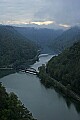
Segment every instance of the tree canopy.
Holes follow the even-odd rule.
[[[51,77],[54,78],[59,81],[66,86],[69,84],[72,90],[73,90],[79,94],[80,96],[80,42],[75,43],[72,47],[71,47],[68,49],[64,50],[64,52],[63,52],[57,56],[54,57],[48,62],[46,70],[48,74],[50,74]]]
[[[26,64],[29,64],[29,60],[34,58],[37,54],[37,49],[38,49],[36,45],[34,44],[36,43],[34,43],[23,36],[19,33],[11,26],[0,26],[0,67],[4,67],[11,66],[15,67]]]
[[[35,120],[32,115],[27,108],[24,107],[24,106],[15,94],[13,93],[8,94],[5,89],[5,86],[4,88],[0,82],[0,120]]]

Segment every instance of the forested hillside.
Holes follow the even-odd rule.
[[[58,81],[60,81],[63,85],[67,86],[68,85],[70,89],[71,89],[80,95],[80,42],[76,43],[71,47],[63,52],[57,56],[54,57],[48,62],[46,70],[47,70],[47,72],[50,76]]]
[[[15,29],[19,32],[24,36],[29,38],[30,39],[34,41],[40,46],[43,53],[51,53],[58,52],[58,53],[62,51],[66,48],[71,46],[74,43],[80,40],[80,27],[74,26],[76,27],[73,27],[69,29],[64,31],[59,29],[59,30],[52,29],[40,28],[40,29],[29,27],[14,27],[14,29]]]
[[[36,42],[37,45],[41,48],[41,52],[44,53],[54,53],[53,48],[51,48],[51,46],[53,42],[55,39],[56,38],[62,34],[63,32],[64,31],[59,29],[59,30],[44,28],[40,28],[26,27],[14,27],[14,29],[15,29],[24,36],[30,39],[35,42]]]
[[[5,89],[0,82],[0,120],[35,120],[32,115],[27,108],[25,108],[23,104],[22,104],[20,100],[18,100],[18,97],[13,93],[8,94]]]
[[[37,54],[37,47],[34,43],[23,36],[19,33],[11,26],[0,26],[0,67],[17,67],[22,65],[26,66],[31,63],[31,61]]]
[[[76,27],[73,27],[65,31],[59,36],[54,40],[53,39],[53,44],[52,42],[51,47],[54,49],[52,50],[56,50],[60,52],[64,50],[64,49],[69,47],[73,45],[75,42],[80,41],[80,27],[74,26]]]

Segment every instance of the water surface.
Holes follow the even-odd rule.
[[[58,93],[53,89],[46,89],[40,82],[39,78],[35,75],[30,74],[26,73],[14,73],[16,74],[12,74],[0,79],[0,80],[6,88],[8,92],[12,92],[11,91],[16,93],[20,99],[24,104],[33,114],[33,116],[39,120],[80,120],[80,115],[79,110],[80,110],[79,106],[76,106],[75,108],[74,104],[67,100],[66,100]],[[48,55],[43,56],[40,56],[40,60],[33,65],[31,66],[37,69],[38,66],[42,64],[47,62],[52,56],[52,55],[47,56]],[[77,107],[77,111],[76,109]]]

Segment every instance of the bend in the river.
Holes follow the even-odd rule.
[[[53,89],[46,89],[40,82],[39,78],[35,75],[30,74],[26,73],[15,73],[2,78],[0,80],[6,88],[8,92],[15,92],[22,101],[27,108],[33,113],[33,116],[39,120],[80,120],[80,106],[72,103],[70,100],[64,98],[58,93]],[[30,66],[34,68],[37,70],[38,70],[38,67],[45,63],[49,62],[47,61],[54,55],[40,55],[39,61],[37,61],[34,65]]]

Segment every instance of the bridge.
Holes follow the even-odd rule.
[[[35,75],[37,75],[38,72],[33,68],[27,68],[23,70],[20,71],[27,73]]]

